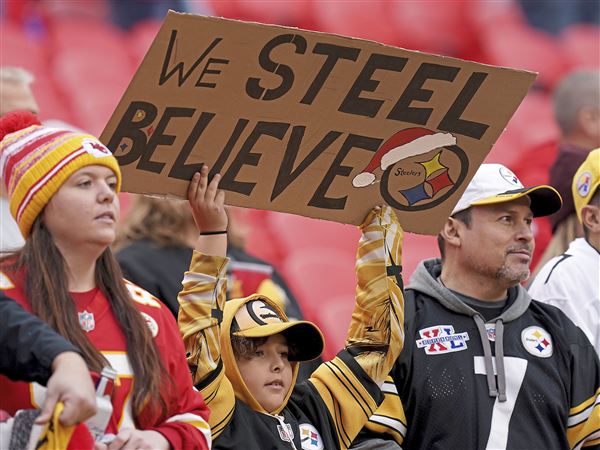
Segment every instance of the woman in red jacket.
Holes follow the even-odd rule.
[[[5,115],[0,121],[0,173],[10,200],[10,209],[26,241],[24,248],[1,259],[0,288],[50,325],[79,348],[90,369],[97,376],[98,413],[86,422],[96,440],[96,448],[210,449],[210,432],[207,425],[208,411],[200,395],[192,387],[182,342],[176,323],[168,309],[144,290],[124,280],[108,246],[114,241],[119,213],[118,193],[121,185],[121,176],[118,164],[110,151],[94,137],[70,131],[43,127],[31,113],[18,112]],[[39,407],[43,402],[45,390],[41,385],[16,382],[0,376],[3,408],[13,415],[16,410]]]

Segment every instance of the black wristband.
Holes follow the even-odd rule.
[[[200,236],[211,235],[215,235],[226,234],[227,232],[227,230],[224,230],[220,231],[208,231],[200,232],[199,234]]]

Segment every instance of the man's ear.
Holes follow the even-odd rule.
[[[589,233],[600,234],[600,208],[596,206],[592,205],[587,205],[582,208],[581,215],[583,226],[588,229]]]
[[[460,221],[451,217],[449,217],[446,221],[440,233],[444,239],[445,243],[451,246],[460,247],[461,243],[462,233],[462,228],[464,228],[464,224]]]

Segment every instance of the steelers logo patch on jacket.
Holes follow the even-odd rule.
[[[299,426],[300,430],[300,434],[302,449],[307,450],[323,450],[324,448],[323,440],[322,439],[315,427],[308,423],[304,423]]]
[[[544,329],[538,326],[531,326],[524,329],[521,334],[521,338],[523,345],[527,352],[535,356],[545,358],[552,356],[553,352],[553,348],[552,339],[549,333]]]

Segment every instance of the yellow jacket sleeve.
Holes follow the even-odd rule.
[[[179,308],[178,322],[186,350],[187,357],[194,384],[201,392],[211,412],[209,422],[213,439],[219,435],[232,417],[235,401],[235,395],[232,385],[226,377],[221,358],[220,338],[219,334],[222,314],[226,299],[226,270],[228,259],[194,252],[190,266],[183,279],[183,289],[178,296]]]
[[[403,286],[401,276],[401,266],[403,231],[392,209],[384,206],[381,210],[372,212],[361,227],[362,233],[357,253],[356,266],[357,278],[356,301],[346,342],[346,347],[369,376],[381,386],[392,368],[404,344],[404,307]]]

